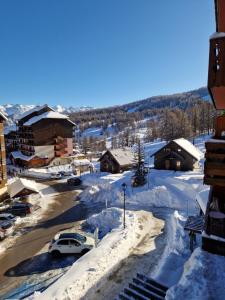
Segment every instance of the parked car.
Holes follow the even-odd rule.
[[[19,202],[14,204],[8,209],[8,212],[14,215],[19,216],[26,216],[26,215],[31,213],[32,211],[32,205],[29,203],[22,203]]]
[[[59,173],[52,173],[51,175],[51,179],[61,179],[62,175]]]
[[[79,253],[83,254],[87,252],[93,248],[95,244],[95,242],[94,238],[87,236],[82,235],[79,233],[62,233],[64,234],[56,235],[55,237],[51,242],[49,246],[48,252],[54,256],[58,256],[61,254],[75,254]]]
[[[17,218],[17,217],[9,213],[4,213],[0,214],[0,221],[8,221],[15,222]]]
[[[82,184],[82,180],[78,177],[71,177],[73,178],[69,178],[67,181],[67,184],[75,186],[78,186]]]
[[[4,239],[6,235],[6,230],[1,227],[0,228],[0,241]]]
[[[4,230],[5,230],[13,226],[15,224],[11,221],[0,221],[0,227]]]

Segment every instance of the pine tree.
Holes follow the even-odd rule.
[[[145,174],[144,169],[144,149],[143,145],[139,139],[135,148],[134,158],[136,163],[136,168],[135,173],[133,179],[134,179],[133,184],[133,186],[141,186],[145,184],[146,182]]]

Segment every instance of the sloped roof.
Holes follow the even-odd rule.
[[[35,181],[30,180],[22,178],[18,178],[8,186],[8,190],[11,198],[12,198],[19,194],[23,189],[27,189],[35,193],[39,193],[39,191],[38,189]]]
[[[5,135],[9,133],[17,130],[15,123],[14,125],[11,125],[4,128],[4,133]]]
[[[43,119],[65,119],[69,121],[70,122],[75,125],[72,121],[69,120],[69,117],[63,114],[53,111],[50,111],[46,112],[40,115],[36,116],[33,117],[24,123],[23,125],[28,126],[29,126],[38,122]]]
[[[178,145],[184,150],[188,153],[193,157],[198,160],[200,160],[201,156],[202,153],[190,142],[187,140],[183,138],[178,138],[180,139],[175,139],[171,141],[175,143]],[[153,156],[159,152],[166,147],[170,142],[168,144],[164,146],[160,149],[151,155],[152,156]]]
[[[37,112],[41,110],[46,107],[47,107],[53,111],[53,109],[47,106],[49,105],[46,104],[41,106],[40,105],[36,106],[33,108],[27,111],[20,115],[20,118],[17,120],[21,120],[26,117],[35,112]]]
[[[32,160],[35,156],[36,155],[31,156],[27,156],[25,155],[20,151],[12,151],[11,154],[12,155],[14,159],[19,159],[23,160],[28,161]]]
[[[124,166],[133,164],[135,163],[134,158],[134,156],[132,150],[129,148],[121,148],[119,149],[114,149],[108,150],[101,156],[103,157],[107,151],[111,153],[111,154],[118,163],[120,166]],[[101,158],[100,159],[101,161]]]
[[[202,153],[190,142],[187,140],[183,138],[178,138],[180,139],[176,139],[172,141],[175,142],[177,144],[183,149],[190,154],[195,158],[198,160],[200,160],[201,156]]]
[[[8,120],[4,114],[0,111],[0,119],[2,119],[6,121]]]

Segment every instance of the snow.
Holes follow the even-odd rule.
[[[90,128],[89,128],[83,131],[85,132],[82,133],[82,137],[88,137],[92,136],[95,137],[99,137],[103,135],[103,131],[101,127],[92,127]]]
[[[8,126],[4,128],[4,133],[5,135],[11,132],[12,131],[16,131],[17,130],[17,126],[14,124],[9,126]]]
[[[199,192],[197,195],[196,199],[203,213],[205,214],[206,212],[207,205],[209,193],[209,187],[206,187],[206,188]]]
[[[131,255],[131,249],[135,249],[138,243],[137,236],[140,235],[142,240],[145,233],[151,233],[152,226],[154,226],[154,218],[149,211],[166,220],[164,236],[166,246],[158,264],[148,274],[170,288],[167,294],[167,299],[211,299],[214,291],[216,297],[212,299],[221,299],[224,294],[224,285],[225,269],[224,258],[206,253],[198,248],[192,254],[189,248],[189,239],[188,234],[184,229],[186,218],[190,215],[197,215],[199,210],[196,200],[205,211],[207,196],[209,188],[203,185],[203,173],[201,169],[188,172],[178,172],[162,170],[151,170],[148,176],[148,182],[144,187],[132,188],[131,184],[132,170],[121,174],[98,173],[82,175],[83,184],[87,187],[80,195],[80,200],[91,207],[100,204],[110,207],[97,214],[90,217],[84,224],[93,232],[98,225],[102,239],[97,247],[76,261],[69,271],[42,294],[36,293],[31,299],[92,299],[86,297],[87,293],[95,294],[99,285],[103,286],[107,284],[107,279],[110,274],[117,271],[123,260]],[[145,161],[151,166],[150,155],[165,145],[165,141],[158,141],[145,145]],[[123,212],[120,208],[123,203],[123,192],[121,186],[124,181],[127,185],[126,196],[126,228],[123,230]],[[195,146],[204,153],[204,142],[209,136],[203,136],[195,139]],[[201,165],[203,164],[203,155],[197,149]],[[198,235],[197,240],[197,246],[200,246],[200,240]],[[214,280],[220,276],[222,280]],[[145,248],[148,252],[154,250]],[[142,225],[144,232],[140,230]]]
[[[225,142],[225,140],[217,139],[210,139],[206,142],[209,143],[215,143],[224,144]]]
[[[34,181],[23,178],[18,178],[13,182],[11,182],[8,186],[8,190],[11,198],[13,198],[14,197],[24,189],[27,189],[33,191],[35,193],[39,193],[39,191],[35,182]]]
[[[40,115],[34,117],[30,119],[22,125],[29,126],[33,124],[38,122],[43,119],[67,119],[67,120],[69,119],[68,116],[62,114],[54,111],[50,111],[46,112]],[[72,123],[71,120],[70,122]]]
[[[39,106],[35,106],[21,114],[19,119],[22,119],[27,116],[34,112],[37,112],[41,110],[42,109],[48,105],[43,105],[41,106],[37,105]]]
[[[102,212],[100,216],[98,215],[92,216],[90,220],[86,221],[96,225],[100,219],[101,221],[102,230],[106,233],[111,230],[108,234],[105,235],[98,245],[98,247],[93,249],[76,261],[67,273],[45,291],[41,294],[37,293],[32,296],[31,299],[39,299],[43,300],[52,299],[74,299],[72,300],[81,299],[91,288],[96,289],[96,285],[100,279],[110,271],[125,258],[129,255],[130,251],[139,243],[144,234],[149,231],[153,223],[152,221],[151,214],[142,211],[136,212],[127,211],[126,216],[126,227],[124,230],[121,223],[122,211],[117,208],[112,208],[107,212]],[[120,220],[112,229],[108,225],[112,219],[112,215]]]
[[[134,155],[131,148],[126,148],[122,149],[114,149],[108,150],[112,155],[117,162],[118,162],[120,166],[124,166],[132,164],[134,164]],[[105,152],[103,155],[104,156]]]
[[[36,156],[32,155],[34,156],[28,156],[21,153],[23,152],[19,151],[12,151],[11,153],[14,159],[19,159],[23,160],[28,161],[34,158]]]
[[[211,254],[202,250],[198,247],[194,252],[190,258],[186,263],[184,267],[184,271],[182,275],[181,279],[178,284],[172,287],[167,293],[166,299],[170,300],[191,299],[201,300],[210,299],[224,300],[225,290],[225,257]]]
[[[200,159],[203,155],[192,143],[187,140],[183,138],[181,138],[173,140],[174,142],[193,156],[198,160],[200,160]]]
[[[210,39],[224,38],[225,36],[225,32],[217,32],[213,33],[210,37]]]

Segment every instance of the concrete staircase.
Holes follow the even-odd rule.
[[[137,275],[135,279],[134,277],[132,283],[129,283],[128,287],[125,288],[123,292],[122,291],[116,299],[117,300],[134,300],[132,299],[139,300],[161,300],[165,299],[167,289],[169,288],[165,286],[152,279],[149,278],[144,275],[137,273]]]

